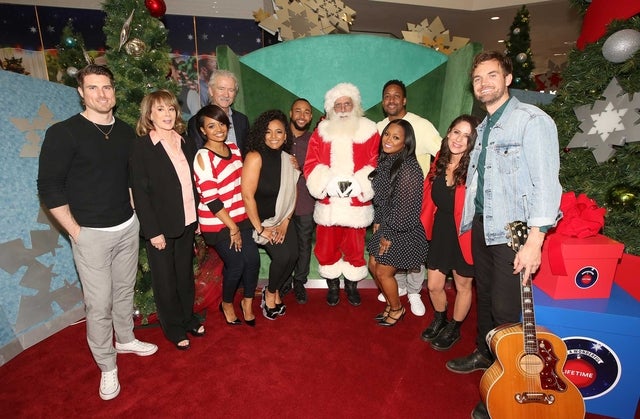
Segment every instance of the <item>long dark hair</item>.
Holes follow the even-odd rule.
[[[248,135],[248,151],[263,151],[269,148],[268,147],[265,142],[265,134],[271,121],[277,120],[281,122],[285,128],[286,138],[281,150],[289,152],[293,138],[287,117],[282,111],[275,109],[264,112],[260,114],[251,126]]]
[[[405,143],[404,147],[397,153],[397,158],[393,163],[390,169],[390,181],[391,185],[389,197],[391,197],[395,188],[397,180],[397,175],[402,165],[408,158],[413,157],[415,160],[415,149],[416,145],[415,134],[412,126],[408,121],[401,119],[397,119],[389,122],[382,132],[379,148],[379,163],[390,157],[389,155],[383,152],[383,146],[382,139],[391,125],[398,125],[404,130]],[[373,179],[378,174],[377,169],[370,173],[369,179]]]
[[[471,150],[473,149],[477,135],[476,128],[480,121],[475,116],[464,114],[454,119],[451,123],[447,131],[447,135],[442,141],[438,159],[435,165],[427,176],[429,181],[433,181],[434,178],[440,175],[446,174],[447,167],[450,162],[453,155],[448,145],[448,135],[457,124],[461,122],[467,122],[471,127],[471,133],[468,140],[466,150],[464,151],[459,163],[453,174],[454,185],[460,185],[465,184],[470,157]]]

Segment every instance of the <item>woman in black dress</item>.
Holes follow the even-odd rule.
[[[426,258],[428,248],[423,227],[420,221],[420,213],[422,202],[423,175],[415,155],[415,135],[411,124],[400,118],[389,123],[382,132],[378,165],[371,175],[373,189],[375,193],[373,201],[375,211],[372,237],[367,246],[369,254],[369,268],[376,283],[385,297],[387,305],[384,311],[375,317],[379,325],[386,327],[393,326],[404,317],[405,310],[400,302],[397,283],[394,276],[398,269],[410,270],[419,268]]]
[[[431,301],[435,310],[435,318],[422,334],[422,339],[431,343],[432,348],[440,351],[449,350],[460,338],[460,326],[470,309],[472,297],[472,281],[474,274],[473,261],[471,253],[471,230],[459,235],[465,191],[465,183],[470,153],[474,145],[478,120],[470,115],[461,115],[452,122],[442,143],[441,149],[432,165],[424,183],[424,203],[421,217],[430,243],[430,250],[427,262],[427,284]],[[452,320],[447,322],[447,297],[444,289],[446,274],[452,271],[457,291]]]

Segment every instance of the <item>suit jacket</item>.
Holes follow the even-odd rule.
[[[240,150],[242,156],[244,157],[247,151],[247,140],[249,129],[249,121],[246,115],[236,110],[232,110],[232,114],[231,121],[238,147]],[[195,140],[197,149],[201,149],[206,141],[206,139],[197,126],[197,114],[188,120],[188,135]]]
[[[148,240],[163,233],[168,238],[175,238],[183,234],[185,226],[185,218],[181,184],[169,156],[160,142],[154,145],[148,134],[135,140],[130,159],[131,182],[135,207],[141,226],[141,235]],[[188,137],[183,137],[185,141],[181,143],[183,152],[189,164],[193,178],[193,163],[196,151],[195,142]],[[193,181],[194,206],[197,204],[199,198]]]

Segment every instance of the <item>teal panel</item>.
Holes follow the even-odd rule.
[[[307,98],[316,109],[323,109],[324,94],[339,82],[350,82],[356,85],[361,91],[363,109],[368,109],[380,102],[382,86],[390,79],[400,79],[408,85],[427,74],[447,61],[447,56],[430,48],[400,40],[370,35],[328,35],[303,38],[285,42],[255,51],[240,58],[240,62],[297,95]]]

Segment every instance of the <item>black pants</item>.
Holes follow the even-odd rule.
[[[296,230],[292,223],[289,223],[287,231],[283,243],[279,244],[273,244],[267,243],[264,247],[271,260],[269,271],[268,289],[270,293],[274,293],[279,290],[292,273],[298,257],[298,243]]]
[[[292,217],[297,235],[298,245],[298,258],[294,269],[294,273],[293,277],[295,281],[301,281],[303,284],[307,282],[310,271],[310,264],[312,249],[313,234],[315,230],[315,223],[313,219],[313,214],[297,216]]]
[[[252,237],[252,229],[241,229],[242,241],[242,247],[240,252],[235,251],[235,248],[230,248],[230,236],[217,242],[214,246],[224,264],[223,271],[223,293],[222,300],[226,303],[233,303],[236,291],[241,283],[243,286],[243,296],[246,298],[253,298],[256,290],[258,279],[260,263],[258,248]]]
[[[472,249],[475,267],[477,294],[477,349],[488,358],[492,358],[490,351],[485,339],[488,332],[500,325],[508,323],[516,323],[520,321],[521,312],[520,279],[518,274],[513,274],[513,263],[515,256],[514,251],[505,244],[487,246],[484,237],[484,227],[482,217],[478,215],[473,219],[472,234]]]
[[[193,268],[194,246],[194,236],[197,223],[187,226],[181,236],[174,238],[165,237],[166,247],[162,250],[156,249],[147,239],[146,247],[152,278],[152,284],[159,322],[167,339],[175,343],[186,338],[186,330],[196,328],[199,323],[193,312],[193,308],[195,296],[195,290]]]

